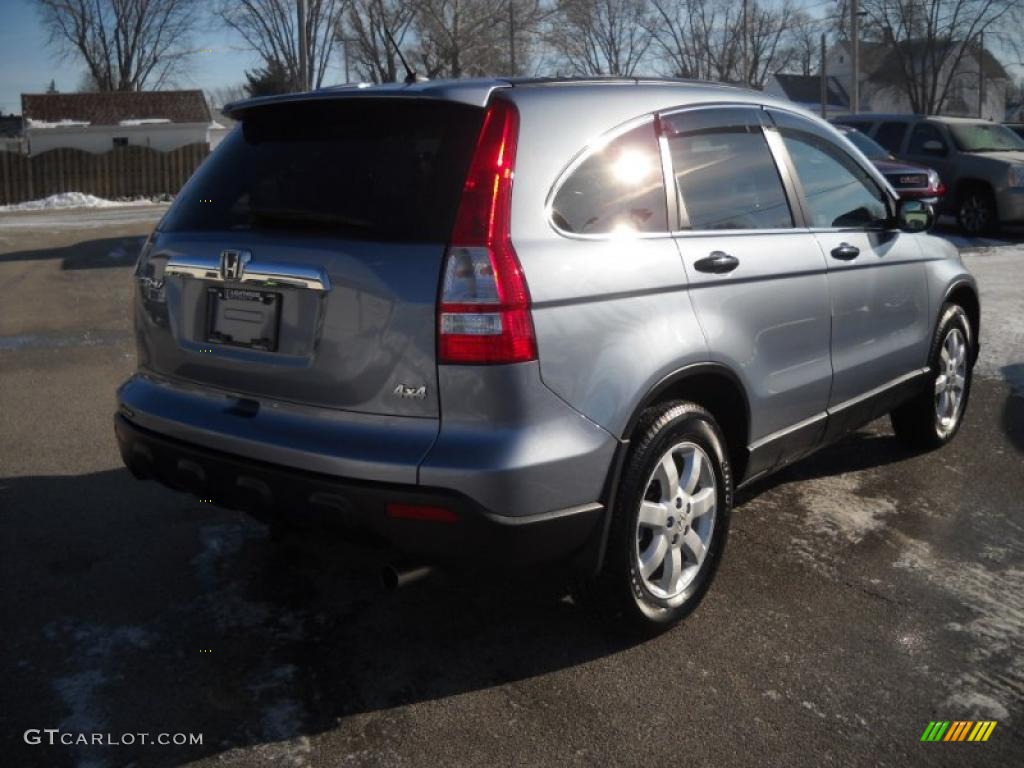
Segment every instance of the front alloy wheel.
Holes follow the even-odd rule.
[[[951,432],[956,426],[960,417],[966,383],[968,359],[966,340],[961,328],[953,326],[948,332],[942,344],[939,359],[939,371],[934,383],[935,414],[939,431],[945,433]]]

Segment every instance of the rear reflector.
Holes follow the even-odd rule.
[[[458,517],[454,511],[442,507],[391,503],[386,505],[386,513],[388,517],[396,519],[415,520],[446,523],[454,523],[458,521]]]
[[[537,358],[527,285],[510,238],[510,209],[519,119],[516,107],[507,101],[496,100],[488,107],[467,176],[446,258],[439,305],[438,332],[438,359],[440,363],[467,364],[489,364],[523,362]]]

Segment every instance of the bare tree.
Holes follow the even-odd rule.
[[[738,15],[730,3],[715,2],[711,0],[652,0],[652,14],[649,24],[656,50],[673,76],[709,80],[732,80],[739,68],[740,46]]]
[[[494,74],[502,70],[505,57],[504,23],[507,18],[507,0],[496,2],[492,0],[419,0],[415,24],[418,43],[415,58],[427,77],[457,77]]]
[[[753,2],[748,3],[745,27],[741,0],[652,0],[653,11],[649,25],[656,49],[673,74],[685,77],[747,83],[761,89],[769,76],[786,67],[796,54],[790,40],[796,17],[788,0],[779,5],[759,5]]]
[[[556,4],[549,27],[548,42],[572,72],[581,75],[606,75],[633,76],[652,44],[651,25],[651,11],[648,0],[562,0]]]
[[[345,49],[345,54],[360,80],[374,82],[391,82],[399,80],[400,62],[394,47],[389,40],[389,34],[400,48],[407,49],[406,41],[416,16],[417,6],[405,0],[353,0],[337,31],[337,37]]]
[[[951,94],[966,57],[987,57],[987,51],[981,51],[980,42],[983,32],[987,48],[999,46],[1011,51],[1020,45],[1020,29],[1024,19],[1024,4],[1019,0],[862,0],[861,7],[866,15],[864,27],[868,37],[873,35],[889,46],[891,66],[878,73],[882,80],[906,95],[914,112],[928,114],[940,113]]]
[[[791,66],[796,68],[800,74],[807,76],[817,73],[819,67],[820,49],[820,37],[822,30],[820,22],[802,11],[795,11],[790,18],[790,22],[786,45]]]
[[[97,91],[133,91],[159,88],[167,84],[174,75],[179,74],[183,65],[192,52],[189,47],[191,36],[201,17],[202,4],[197,0],[32,0],[39,10],[51,44],[56,46],[66,55],[82,59],[87,67],[87,77]]]
[[[336,31],[348,4],[348,0],[305,0],[305,30],[307,70],[305,83],[301,74],[300,36],[297,15],[297,2],[293,0],[221,0],[216,11],[227,27],[235,31],[262,59],[266,68],[279,65],[287,74],[295,89],[302,90],[321,86],[337,39]]]

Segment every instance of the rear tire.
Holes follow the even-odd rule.
[[[991,190],[982,186],[971,186],[962,192],[957,203],[957,221],[964,233],[970,236],[981,236],[993,233],[998,230],[998,213],[995,199]]]
[[[946,303],[943,307],[938,326],[929,355],[930,373],[927,386],[913,399],[893,411],[889,416],[897,438],[911,447],[927,450],[939,448],[952,440],[961,426],[968,401],[976,352],[976,341],[966,312],[958,304]]]
[[[693,402],[673,401],[648,410],[642,416],[615,495],[606,556],[600,573],[578,586],[576,596],[588,608],[616,626],[647,634],[657,633],[679,622],[696,608],[710,586],[724,550],[732,505],[732,477],[723,435],[711,414]]]

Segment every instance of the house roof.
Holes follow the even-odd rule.
[[[156,120],[174,123],[209,123],[212,119],[203,93],[199,90],[176,91],[103,92],[94,93],[22,94],[22,113],[26,121],[51,124],[84,123],[92,125],[119,125],[128,121],[143,121]]]
[[[928,41],[917,39],[900,42],[898,48],[891,44],[862,41],[859,46],[860,68],[872,80],[878,82],[902,82],[903,76],[901,57],[918,57],[931,49],[939,52],[938,58],[941,60],[953,55],[960,45],[960,41]],[[1009,76],[1001,63],[987,47],[983,50],[984,71],[989,79],[1007,79]],[[843,40],[838,43],[846,52],[850,50],[850,42]],[[968,52],[975,57],[978,53],[978,45],[971,45]]]
[[[819,75],[807,75],[776,73],[775,78],[787,98],[791,101],[802,104],[820,104],[821,98],[821,80]],[[827,106],[849,107],[849,99],[845,90],[836,78],[829,76],[827,80]]]

